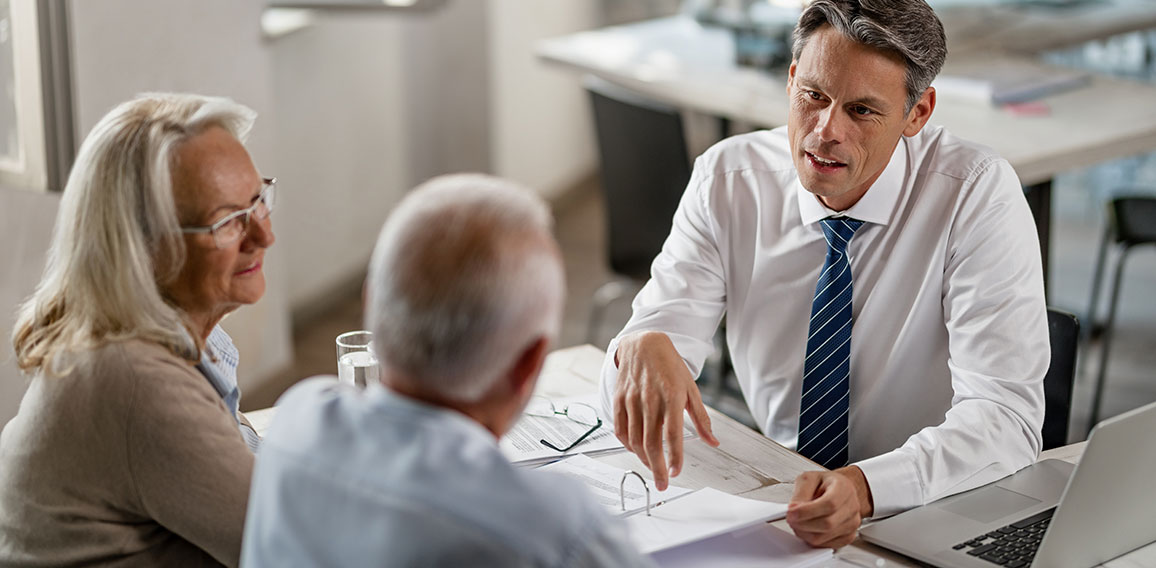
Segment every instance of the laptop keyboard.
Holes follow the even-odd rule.
[[[1014,568],[1020,568],[1030,565],[1053,515],[1055,507],[1038,514],[953,546],[953,549],[998,565]]]

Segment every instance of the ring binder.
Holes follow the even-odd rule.
[[[646,516],[651,516],[651,511],[650,490],[644,478],[638,473],[634,471],[626,471],[623,475],[620,485],[620,492],[621,510],[626,512],[625,495],[624,487],[628,478],[632,475],[638,478],[642,484],[646,494]]]

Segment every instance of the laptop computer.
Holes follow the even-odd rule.
[[[1002,480],[919,507],[861,528],[862,539],[940,568],[1092,567],[1156,541],[1156,507],[1152,498],[1152,473],[1156,468],[1156,402],[1104,421],[1095,427],[1078,466],[1057,460],[1043,460]]]

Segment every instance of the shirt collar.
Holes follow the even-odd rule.
[[[398,393],[379,383],[374,382],[366,385],[364,393],[371,405],[388,410],[386,414],[394,416],[409,416],[411,424],[426,423],[435,423],[444,434],[456,435],[473,443],[480,443],[486,446],[496,447],[498,442],[493,433],[471,418],[455,410],[438,406]]]
[[[239,405],[240,393],[237,382],[236,370],[239,360],[237,351],[229,336],[220,326],[215,326],[206,340],[201,359],[197,367],[218,393],[232,414],[236,417]]]
[[[800,215],[804,225],[811,224],[832,216],[845,216],[871,223],[885,225],[889,223],[902,193],[907,167],[907,153],[905,140],[901,138],[887,166],[879,177],[857,203],[845,211],[837,212],[825,206],[816,195],[805,189],[796,177],[795,183]]]

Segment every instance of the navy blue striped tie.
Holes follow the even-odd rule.
[[[829,218],[820,221],[828,246],[826,260],[817,284],[812,307],[804,366],[803,385],[797,447],[800,454],[830,469],[845,466],[848,460],[849,365],[852,324],[852,275],[846,252],[849,241],[864,222],[848,218]]]

